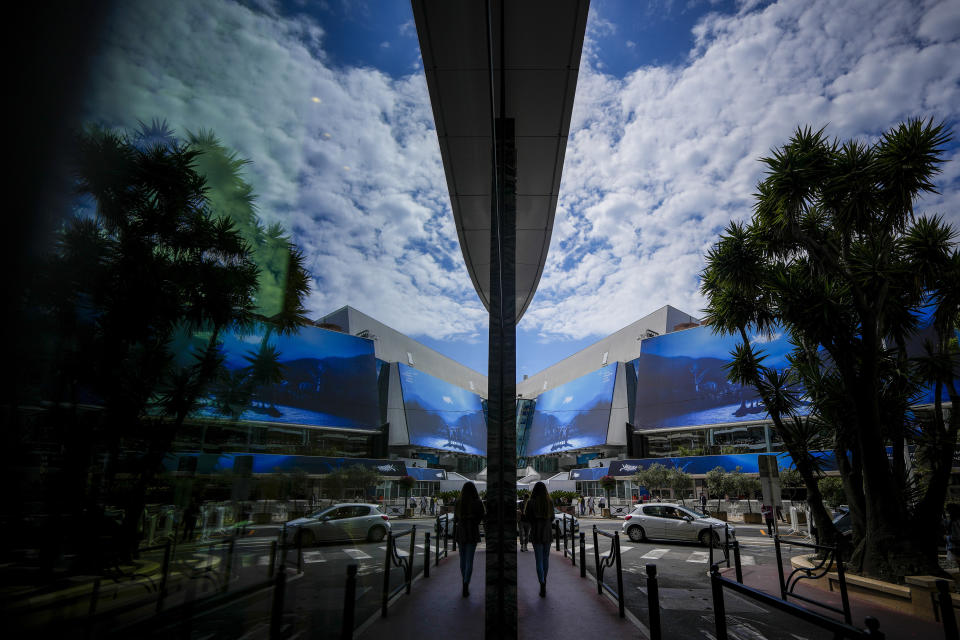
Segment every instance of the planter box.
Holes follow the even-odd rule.
[[[714,518],[721,520],[725,522],[728,521],[727,512],[725,511],[711,511],[707,514]]]
[[[761,513],[751,513],[750,512],[742,514],[743,518],[745,524],[762,524],[763,519]]]

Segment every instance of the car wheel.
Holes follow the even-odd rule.
[[[301,546],[304,547],[313,546],[315,543],[315,535],[310,531],[303,528],[299,529],[300,541]]]
[[[704,529],[699,535],[699,541],[701,545],[706,546],[710,546],[711,534],[712,533],[712,541],[715,548],[720,546],[720,540],[719,536],[716,532],[712,532],[709,529]]]
[[[381,526],[375,526],[370,529],[368,533],[368,540],[372,542],[379,542],[383,540],[386,535],[386,529]]]
[[[633,525],[627,529],[627,533],[631,541],[636,542],[641,542],[646,540],[645,532],[641,526],[637,525]]]

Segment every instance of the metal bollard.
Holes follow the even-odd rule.
[[[944,636],[945,640],[958,640],[958,628],[949,588],[949,584],[947,580],[936,580],[937,593],[937,602],[939,606],[941,619],[944,629]]]
[[[845,573],[843,559],[843,549],[844,539],[842,535],[837,536],[835,551],[835,558],[838,577],[840,586],[841,601],[844,617],[845,624],[852,624],[852,617],[848,595],[846,587]]]
[[[553,525],[555,541],[556,545],[556,551],[560,551],[560,538],[559,525],[554,521]]]
[[[582,530],[580,533],[580,558],[581,562],[580,567],[580,577],[582,578],[586,577],[585,545],[585,534]]]
[[[277,552],[277,540],[272,540],[270,548],[270,555],[268,567],[268,578],[273,577],[274,573],[274,569]]]
[[[167,584],[168,580],[171,554],[171,544],[169,539],[165,545],[163,562],[162,567],[162,574],[157,603],[156,612],[158,613],[162,610],[165,599],[167,596]]]
[[[282,619],[285,595],[286,579],[286,569],[283,563],[281,563],[280,570],[276,576],[271,613],[270,632],[270,640],[279,640],[282,636]]]
[[[382,592],[381,617],[387,617],[390,588],[390,580],[391,556],[394,543],[392,531],[387,534],[387,542],[385,555],[384,574]]]
[[[728,640],[725,610],[723,597],[723,588],[719,580],[719,566],[713,563],[710,568],[711,586],[713,598],[713,603],[715,622],[716,640]]]
[[[733,544],[735,566],[736,578],[737,582],[743,584],[742,570],[740,552],[739,541],[735,540]]]
[[[430,540],[430,532],[424,532],[424,539],[425,543],[424,548],[424,578],[430,578],[430,551],[431,547]]]
[[[866,635],[872,638],[876,638],[883,640],[886,636],[881,632],[879,630],[879,621],[875,618],[871,616],[867,616],[865,619],[865,625],[867,628]]]
[[[232,537],[228,542],[226,553],[226,565],[224,569],[224,583],[222,587],[222,592],[225,593],[228,591],[232,570],[235,540]]]
[[[600,574],[600,555],[598,541],[597,525],[593,525],[593,538],[595,562],[595,566],[597,581],[598,594],[602,594],[602,586]]]
[[[727,568],[731,567],[730,566],[730,552],[729,529],[729,525],[725,525],[725,533],[724,554]]]
[[[614,532],[615,558],[617,577],[617,585],[618,601],[619,617],[625,617],[625,597],[623,583],[622,567],[620,545],[619,532]]]
[[[343,614],[341,632],[341,640],[352,640],[353,636],[355,616],[356,592],[356,580],[358,565],[354,563],[348,565],[346,571],[347,575],[345,589]]]
[[[303,537],[303,531],[302,527],[298,527],[297,542],[297,573],[301,575],[304,571],[303,544],[302,545]]]
[[[406,582],[406,594],[409,595],[411,591],[415,557],[415,547],[416,525],[411,525],[410,542],[408,554],[408,562],[406,568],[405,578]]]
[[[661,629],[657,568],[655,564],[646,564],[647,583],[648,611],[650,628],[650,640],[662,640]]]

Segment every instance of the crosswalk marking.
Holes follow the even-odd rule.
[[[755,557],[751,555],[741,555],[741,565],[756,565]]]
[[[647,553],[642,556],[642,558],[647,559],[660,559],[665,555],[670,552],[670,549],[661,549],[654,549]]]
[[[357,560],[370,559],[373,557],[359,549],[342,549],[342,551],[353,559]],[[386,547],[381,547],[384,549]]]
[[[621,545],[620,549],[621,553],[623,553],[630,550],[634,548],[635,547]]]
[[[697,551],[699,552],[692,552],[686,560],[686,562],[697,563],[707,563],[709,560],[709,556],[708,552]]]
[[[303,557],[304,563],[310,564],[315,563],[324,563],[327,561],[322,552],[318,551],[303,551]]]

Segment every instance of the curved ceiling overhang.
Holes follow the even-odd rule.
[[[491,108],[500,118],[501,95],[491,95],[491,84],[498,92],[503,74],[505,117],[515,120],[517,160],[516,219],[516,318],[518,322],[533,299],[543,271],[551,237],[589,7],[589,0],[525,0],[521,2],[490,1],[492,48],[488,46],[487,2],[480,0],[413,0],[412,4],[450,198],[463,257],[476,290],[485,307],[489,309],[491,212],[493,151]],[[503,40],[500,36],[501,13],[505,8]]]

